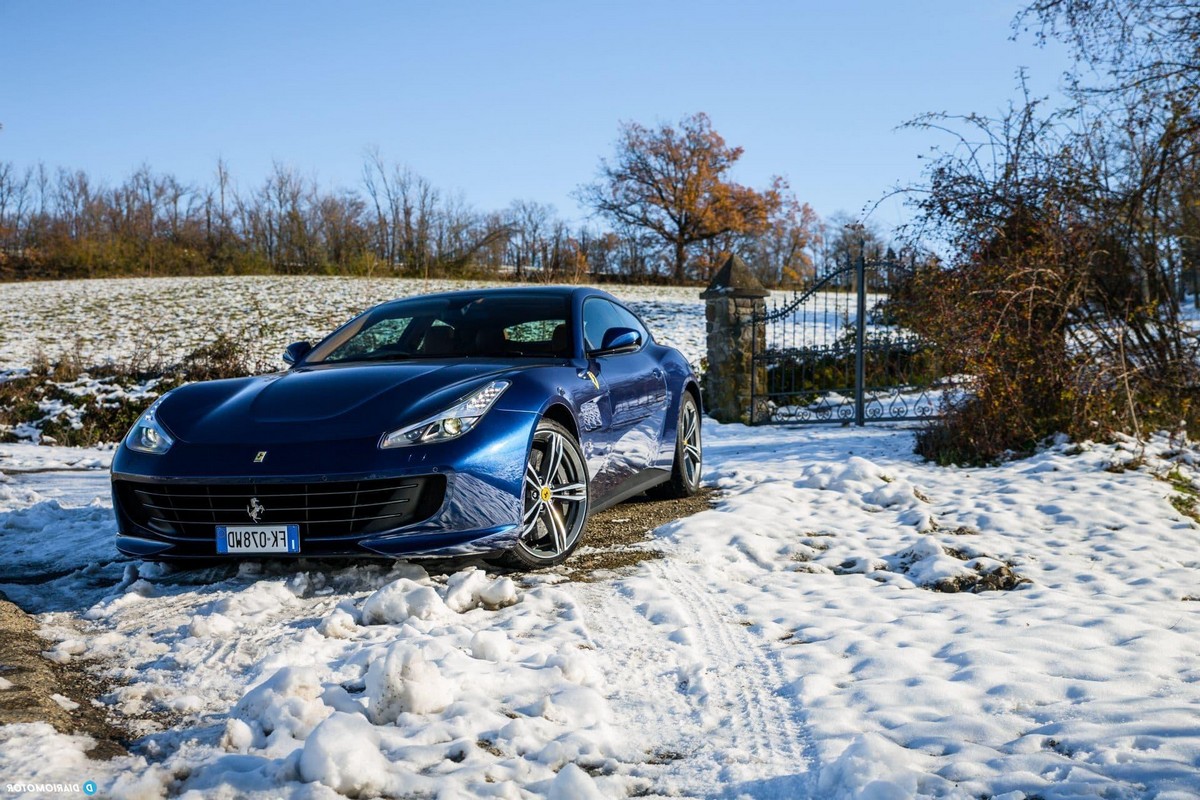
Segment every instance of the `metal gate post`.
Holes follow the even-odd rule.
[[[752,327],[751,333],[750,390],[750,399],[749,422],[751,426],[757,424],[757,382],[756,378],[757,372],[757,320],[758,314],[756,313],[751,316],[749,323]]]
[[[865,375],[865,362],[864,355],[865,341],[866,301],[864,241],[860,243],[860,251],[856,266],[857,303],[855,368],[855,415],[856,425],[865,426],[865,402],[864,397]]]

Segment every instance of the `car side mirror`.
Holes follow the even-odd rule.
[[[633,329],[620,327],[615,327],[607,330],[603,338],[601,347],[591,355],[609,355],[636,351],[641,346],[641,336],[639,332]]]
[[[307,340],[290,344],[285,350],[282,357],[285,363],[291,366],[294,365],[313,349],[312,345]]]

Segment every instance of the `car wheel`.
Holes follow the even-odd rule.
[[[522,493],[524,500],[520,537],[516,546],[506,554],[505,560],[509,565],[524,568],[541,568],[562,564],[578,545],[587,520],[588,508],[588,479],[584,455],[574,436],[560,423],[543,419],[535,431],[526,465]]]
[[[691,497],[700,489],[702,462],[701,417],[698,405],[690,392],[684,391],[680,406],[675,452],[671,476],[668,481],[651,491],[654,496],[667,499]]]

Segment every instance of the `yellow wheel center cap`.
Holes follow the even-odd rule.
[[[542,502],[549,502],[551,498],[552,492],[551,488],[548,486],[543,486],[540,490],[540,498]]]

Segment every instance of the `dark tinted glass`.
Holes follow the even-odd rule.
[[[552,295],[495,295],[483,294],[442,298],[422,298],[386,304],[373,310],[322,343],[305,362],[310,363],[401,359],[485,356],[506,358],[567,357],[571,356],[571,339],[568,321],[568,297]]]
[[[615,315],[618,320],[618,326],[630,328],[636,331],[640,334],[642,344],[649,340],[649,332],[637,317],[631,312],[621,306],[613,304],[613,310]]]
[[[584,333],[587,350],[595,350],[601,347],[606,332],[612,328],[627,328],[635,330],[640,334],[642,344],[649,340],[649,333],[635,315],[620,306],[601,298],[589,298],[584,305]]]

